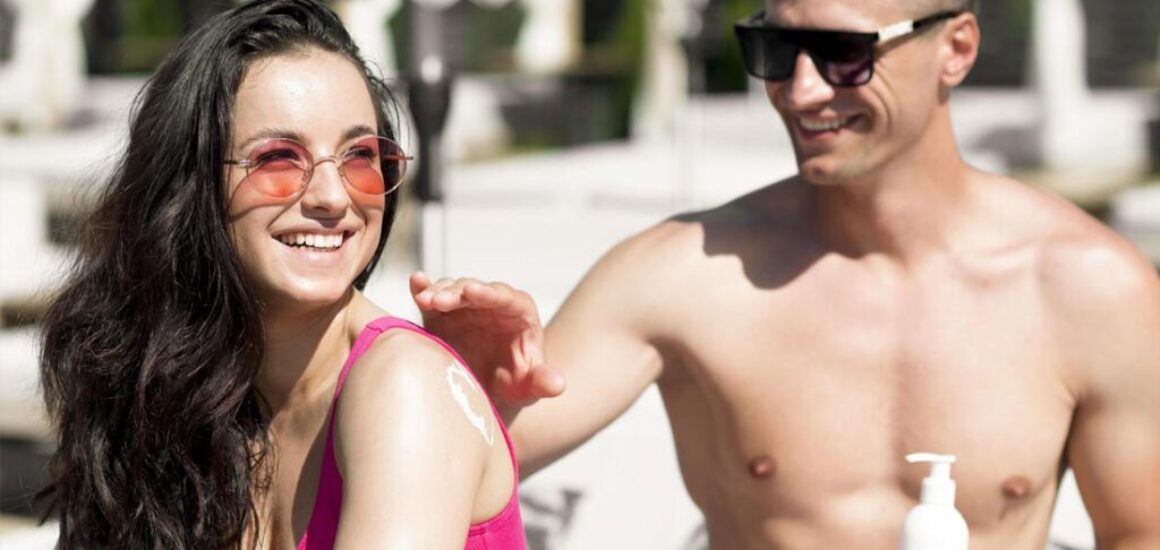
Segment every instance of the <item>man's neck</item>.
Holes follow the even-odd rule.
[[[948,247],[953,233],[961,222],[969,200],[967,181],[970,176],[970,168],[961,160],[948,123],[936,126],[912,147],[872,174],[859,180],[815,187],[814,202],[820,236],[836,250],[851,255],[884,254],[904,263]]]

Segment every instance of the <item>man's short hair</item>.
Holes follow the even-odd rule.
[[[922,14],[931,13],[935,13],[941,11],[977,11],[978,7],[978,0],[920,0],[918,3],[923,10]]]

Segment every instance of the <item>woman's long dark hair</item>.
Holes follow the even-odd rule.
[[[253,496],[268,486],[270,446],[262,400],[253,383],[262,360],[264,343],[258,299],[244,277],[227,231],[227,197],[223,165],[230,142],[232,107],[246,67],[258,59],[315,48],[344,55],[363,71],[375,105],[380,134],[393,138],[394,101],[381,81],[372,76],[336,15],[315,0],[258,0],[218,15],[185,39],[157,70],[137,99],[126,152],[86,226],[81,253],[68,282],[51,307],[44,324],[41,372],[45,402],[57,432],[58,447],[49,464],[50,485],[41,493],[47,514],[60,516],[60,548],[135,548],[194,549],[237,548],[258,523]],[[381,255],[398,201],[389,196],[378,249],[354,285],[361,289]]]

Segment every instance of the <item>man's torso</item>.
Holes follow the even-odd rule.
[[[857,257],[826,250],[790,212],[781,220],[752,219],[735,205],[694,218],[674,230],[673,241],[696,239],[699,257],[659,275],[661,287],[685,286],[665,312],[659,312],[657,347],[665,364],[659,384],[669,413],[684,478],[692,497],[705,513],[714,548],[891,548],[929,467],[905,463],[905,454],[923,451],[954,454],[959,458],[952,471],[958,486],[956,504],[971,526],[972,548],[1042,548],[1059,477],[1076,393],[1076,377],[1059,340],[1050,295],[1042,287],[1043,224],[1013,225],[1011,235],[976,240],[955,253],[935,254],[905,267],[873,253]]]

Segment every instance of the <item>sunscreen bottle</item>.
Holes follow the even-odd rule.
[[[900,541],[900,550],[967,550],[969,538],[967,525],[963,517],[954,507],[956,486],[950,475],[951,465],[957,458],[953,455],[943,455],[928,453],[915,453],[905,456],[908,463],[925,462],[931,464],[930,475],[922,481],[920,501],[907,516],[903,525]]]

